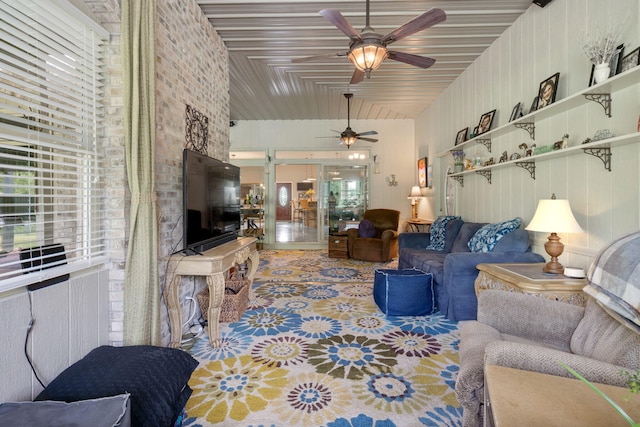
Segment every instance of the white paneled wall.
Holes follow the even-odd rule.
[[[70,280],[32,292],[31,297],[34,322],[28,347],[32,360],[40,378],[46,385],[67,367],[81,358],[94,348],[108,343],[108,270],[96,270],[81,274],[76,274]],[[2,377],[0,384],[0,402],[31,400],[43,389],[32,373],[24,353],[26,334],[30,316],[29,294],[25,291],[17,291],[9,295],[0,296],[0,370]]]
[[[524,102],[526,113],[538,91],[540,82],[559,71],[560,77],[556,99],[560,100],[584,89],[588,84],[591,66],[581,50],[580,38],[586,29],[608,26],[612,22],[626,24],[623,39],[627,53],[640,46],[640,2],[636,0],[555,0],[544,8],[533,5],[416,120],[416,138],[419,155],[443,153],[453,146],[456,133],[466,127],[474,129],[483,113],[497,109],[493,128],[506,124],[516,102]],[[532,217],[539,199],[550,197],[552,193],[569,200],[576,217],[587,233],[561,236],[566,246],[561,263],[587,268],[595,253],[605,244],[616,237],[640,229],[640,195],[639,184],[640,140],[632,144],[612,148],[612,172],[606,172],[600,159],[578,152],[567,156],[536,162],[535,180],[523,169],[514,166],[493,169],[492,184],[478,174],[465,175],[463,188],[456,184],[458,197],[457,213],[467,220],[488,222],[505,220],[520,215],[526,225]],[[592,102],[536,123],[535,143],[540,146],[556,142],[567,132],[570,136],[570,146],[577,145],[600,129],[611,129],[615,136],[636,132],[640,111],[640,84],[613,93],[612,118],[608,118],[600,105]],[[533,144],[526,131],[516,130],[492,139],[493,152],[489,154],[483,146],[478,145],[483,160],[493,157],[496,162],[504,149],[513,154],[521,143]],[[441,214],[443,174],[452,158],[446,155],[439,163],[433,202],[437,203],[436,214]],[[544,255],[545,233],[534,233],[534,250]],[[474,157],[476,147],[465,147],[468,157]]]

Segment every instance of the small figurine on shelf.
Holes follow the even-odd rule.
[[[563,149],[568,147],[569,141],[569,136],[568,134],[564,134],[562,138],[562,147]]]
[[[507,151],[504,151],[499,159],[499,163],[502,163],[507,161],[508,159],[508,155]]]
[[[518,147],[519,149],[523,150],[522,157],[525,157],[527,152],[528,145],[525,143],[521,143]]]

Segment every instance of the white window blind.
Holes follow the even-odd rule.
[[[103,125],[103,85],[104,81],[103,48],[109,34],[64,0],[0,0],[0,291],[39,282],[105,261],[104,226],[104,189],[100,187],[102,172],[102,156],[98,144]],[[36,250],[49,245],[63,245],[67,261],[59,261],[59,254],[51,255],[47,249]]]

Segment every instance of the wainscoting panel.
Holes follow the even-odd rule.
[[[104,270],[92,270],[87,272],[74,275],[70,280],[32,292],[32,308],[34,321],[28,346],[28,350],[37,373],[42,381],[46,385],[68,366],[81,358],[90,350],[108,342],[108,272]],[[8,295],[0,296],[0,346],[3,348],[0,367],[3,373],[3,380],[0,384],[0,401],[16,401],[31,400],[43,389],[32,373],[24,353],[26,334],[30,318],[29,295],[25,289]]]

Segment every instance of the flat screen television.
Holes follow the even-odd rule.
[[[183,212],[184,234],[184,252],[188,254],[200,253],[219,245],[236,239],[241,226],[240,171],[239,167],[217,160],[186,148],[183,153]]]

